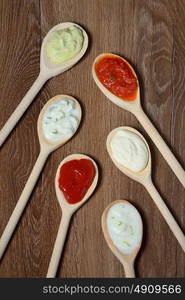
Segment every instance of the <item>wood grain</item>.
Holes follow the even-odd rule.
[[[184,82],[185,56],[185,31],[184,27],[185,7],[184,0],[72,0],[0,0],[0,27],[1,41],[0,56],[1,88],[0,103],[0,126],[2,126],[33,82],[39,72],[39,53],[42,38],[52,26],[65,21],[71,21],[81,24],[87,31],[90,38],[90,46],[86,55],[75,67],[65,73],[50,80],[44,87],[0,151],[0,233],[2,232],[31,171],[39,151],[36,124],[40,110],[49,98],[61,93],[69,94],[79,99],[83,109],[83,122],[77,135],[68,143],[50,156],[42,173],[25,212],[0,265],[0,277],[45,277],[61,216],[54,189],[54,179],[58,164],[66,156],[73,153],[83,153],[91,156],[99,165],[101,175],[98,188],[91,198],[73,217],[58,273],[59,277],[124,277],[124,269],[108,248],[102,234],[100,223],[103,210],[111,202],[117,199],[130,200],[139,210],[144,220],[144,240],[136,265],[137,277],[185,277],[185,255],[178,244],[150,197],[142,186],[123,175],[112,163],[106,151],[105,143],[107,134],[114,128],[121,125],[133,126],[145,136],[151,148],[153,163],[153,179],[166,203],[178,220],[185,232],[185,201],[183,188],[143,129],[131,114],[120,109],[107,100],[94,83],[91,74],[91,68],[94,58],[102,52],[112,52],[126,57],[136,70],[140,80],[142,101],[144,109],[183,166],[185,166],[185,86]]]

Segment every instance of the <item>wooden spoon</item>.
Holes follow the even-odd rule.
[[[88,37],[86,33],[83,28],[78,25],[74,23],[69,22],[65,22],[57,25],[52,28],[47,34],[43,40],[41,48],[40,59],[40,72],[37,78],[32,86],[22,100],[15,110],[9,118],[0,132],[0,146],[2,145],[16,124],[22,116],[26,110],[32,102],[34,98],[48,79],[49,79],[64,72],[74,66],[82,57],[85,53],[88,46]],[[45,47],[51,32],[69,27],[69,26],[74,25],[81,29],[83,33],[84,41],[83,46],[80,52],[72,59],[68,61],[58,64],[52,63],[47,57],[45,53]]]
[[[119,127],[115,129],[110,132],[107,138],[107,150],[113,162],[117,167],[118,169],[129,177],[142,184],[148,191],[161,213],[164,218],[184,251],[185,251],[185,237],[182,231],[171,213],[164,202],[159,193],[155,187],[152,181],[151,174],[151,156],[150,149],[146,141],[142,135],[136,130],[130,127],[122,126],[124,127]],[[148,150],[148,157],[149,155],[148,163],[146,167],[146,168],[139,172],[134,172],[120,164],[116,162],[113,156],[113,155],[110,144],[113,137],[116,133],[116,132],[120,130],[127,130],[132,132],[138,135],[144,142],[145,143]]]
[[[110,236],[107,225],[107,214],[110,208],[117,203],[125,203],[129,205],[133,206],[132,204],[125,200],[116,200],[108,205],[104,211],[102,215],[102,228],[105,239],[109,247],[113,253],[119,260],[122,264],[124,268],[125,272],[125,277],[135,278],[134,263],[136,257],[140,249],[140,248],[142,241],[142,237],[141,235],[140,245],[129,254],[125,254],[118,249],[113,242]],[[141,218],[142,234],[143,236],[143,225],[142,220]],[[139,217],[140,215],[138,211]]]
[[[68,138],[63,139],[52,142],[46,139],[43,133],[42,128],[42,122],[43,116],[45,111],[48,107],[59,99],[64,98],[71,99],[75,102],[77,107],[79,111],[79,124],[81,119],[81,109],[80,105],[76,99],[70,96],[66,95],[57,95],[49,100],[42,109],[39,116],[37,126],[38,135],[40,144],[40,153],[33,169],[29,177],[20,197],[8,222],[4,231],[0,239],[0,259],[1,259],[13,233],[20,218],[28,201],[34,187],[42,170],[45,163],[50,153],[62,146],[72,137],[75,133]],[[77,130],[78,126],[76,129]]]
[[[141,106],[140,99],[140,94],[139,81],[138,84],[138,90],[136,98],[134,101],[126,101],[116,96],[112,93],[101,83],[96,74],[95,68],[95,64],[101,59],[105,56],[109,55],[121,58],[129,67],[137,79],[137,76],[134,70],[127,61],[120,56],[108,53],[104,53],[98,56],[97,56],[93,64],[92,70],[92,74],[95,81],[97,85],[106,97],[118,106],[134,114],[135,116],[142,125],[161,153],[166,161],[169,165],[181,183],[185,188],[185,172],[180,164],[176,158],[167,145],[158,132],[144,112]]]
[[[47,275],[47,277],[52,278],[56,276],[56,274],[58,267],[63,248],[67,233],[71,217],[72,217],[73,213],[77,210],[86,202],[93,192],[96,187],[98,180],[98,169],[96,163],[89,157],[85,155],[81,154],[73,154],[68,156],[62,161],[58,167],[55,179],[55,187],[57,198],[59,202],[62,212],[62,216],[58,232],[53,251],[48,270]],[[90,159],[93,164],[95,168],[95,176],[91,185],[83,199],[79,202],[75,204],[69,204],[66,200],[63,193],[62,192],[59,187],[58,181],[60,173],[60,169],[63,164],[69,161],[76,159]]]

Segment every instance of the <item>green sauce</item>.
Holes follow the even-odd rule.
[[[84,40],[82,30],[76,26],[72,25],[65,29],[58,30],[51,33],[46,44],[46,54],[50,61],[54,63],[60,63],[73,59],[81,50],[82,49]]]

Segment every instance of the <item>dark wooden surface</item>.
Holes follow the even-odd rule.
[[[103,52],[111,52],[119,54],[128,59],[136,70],[140,80],[143,107],[183,166],[185,166],[185,61],[185,1],[139,0],[0,0],[0,125],[3,125],[34,81],[39,71],[39,56],[41,41],[50,28],[60,22],[73,21],[83,26],[89,34],[90,42],[87,54],[75,67],[63,74],[48,81],[36,98],[0,151],[0,234],[1,234],[18,199],[39,153],[39,145],[36,130],[37,119],[40,111],[49,98],[61,93],[69,94],[79,99],[83,109],[83,121],[79,132],[71,141],[50,156],[33,192],[29,202],[0,266],[0,277],[45,277],[61,216],[61,212],[55,196],[54,181],[57,166],[64,157],[72,153],[81,153],[88,154],[96,160],[100,169],[100,179],[98,188],[92,197],[73,217],[58,273],[59,277],[124,277],[124,271],[118,260],[112,255],[104,240],[100,224],[102,211],[112,201],[118,199],[129,199],[139,210],[143,218],[144,226],[144,241],[136,263],[137,277],[185,277],[185,255],[150,197],[142,186],[123,175],[111,162],[106,151],[105,143],[107,134],[114,128],[121,125],[132,126],[140,131],[147,139],[151,148],[153,163],[153,179],[162,196],[185,232],[185,204],[184,189],[134,116],[110,103],[96,86],[92,78],[91,71],[92,62],[97,55]]]

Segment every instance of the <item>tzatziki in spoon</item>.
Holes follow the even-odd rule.
[[[123,265],[125,270],[125,277],[135,277],[134,262],[141,245],[143,233],[143,226],[141,217],[139,213],[135,207],[126,200],[118,200],[111,203],[105,210],[102,216],[102,228],[106,242],[114,254],[120,261]]]

